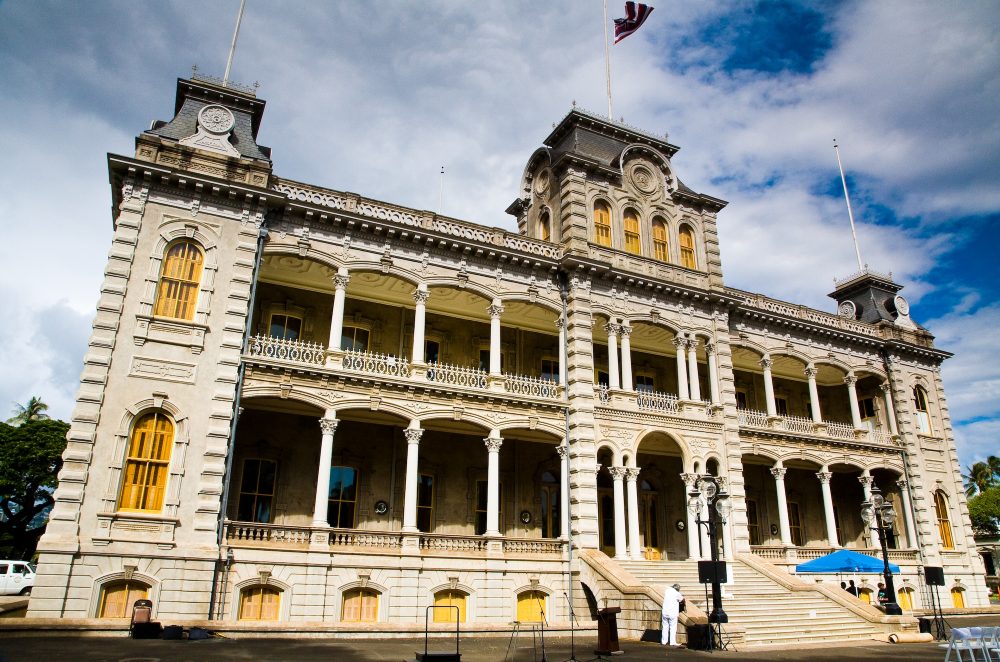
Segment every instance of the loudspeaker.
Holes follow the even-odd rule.
[[[727,577],[726,563],[723,561],[712,561],[698,561],[699,582],[704,584],[717,582],[722,583],[727,583]]]
[[[943,567],[924,566],[925,584],[928,586],[945,586],[945,580],[943,571]]]

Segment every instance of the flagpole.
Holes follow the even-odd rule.
[[[245,4],[246,0],[241,0],[241,1],[233,37],[223,80],[223,87],[227,86],[234,56],[242,18],[244,13]]]
[[[608,114],[609,120],[613,121],[612,100],[611,70],[610,65],[610,56],[608,26],[607,0],[604,0],[604,44],[606,71],[607,94],[608,102]]]
[[[847,205],[852,235],[858,263],[859,271],[863,272],[864,270],[858,242],[855,229],[855,226],[848,189],[839,151],[839,146],[835,138],[833,141],[844,192]]]

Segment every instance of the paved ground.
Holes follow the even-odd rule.
[[[267,639],[218,639],[203,641],[132,640],[120,637],[74,636],[37,637],[0,639],[0,662],[149,662],[245,661],[250,660],[309,662],[409,661],[415,659],[415,651],[423,651],[423,640],[364,640],[305,639],[289,640]],[[623,643],[624,656],[615,656],[614,660],[640,662],[670,660],[694,660],[728,662],[737,660],[830,662],[846,660],[884,660],[901,659],[907,662],[942,662],[945,651],[936,644],[918,644],[898,645],[870,642],[856,645],[801,649],[705,652],[663,648],[654,643],[628,641]],[[469,637],[461,641],[462,662],[502,662],[505,658],[509,640],[501,637]],[[561,662],[572,657],[569,638],[550,639],[546,640],[545,661]],[[528,637],[516,644],[529,647],[512,650],[507,662],[542,660],[540,648],[533,654]],[[985,625],[1000,625],[1000,616],[948,618],[952,626]],[[593,636],[575,642],[576,659],[580,661],[593,659]],[[432,640],[431,652],[449,650],[449,641]]]

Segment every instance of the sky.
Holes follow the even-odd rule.
[[[864,263],[904,284],[912,317],[935,333],[937,346],[954,354],[942,371],[962,467],[1000,451],[1000,270],[992,249],[1000,239],[1000,4],[991,0],[937,1],[652,0],[655,10],[640,31],[611,48],[614,117],[682,147],[672,163],[683,182],[695,190],[729,201],[719,220],[725,283],[834,313],[833,279],[858,271],[832,140],[840,143]],[[504,210],[515,197],[527,158],[572,106],[607,113],[601,0],[316,2],[248,0],[231,79],[253,84],[267,104],[258,142],[271,147],[277,175],[515,231]],[[135,137],[155,120],[172,118],[176,78],[224,71],[240,0],[104,1],[0,0],[0,228],[0,297],[7,322],[0,326],[0,418],[35,394],[51,405],[51,415],[69,421],[112,233],[106,153],[133,154]],[[610,1],[609,19],[624,14],[623,2]]]

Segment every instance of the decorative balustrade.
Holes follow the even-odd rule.
[[[352,350],[345,353],[343,360],[343,369],[384,376],[401,377],[410,377],[410,371],[408,360],[390,355],[374,353],[363,351]]]
[[[641,390],[636,393],[636,398],[637,406],[641,409],[673,414],[679,413],[679,399],[677,395],[653,391],[645,391]]]
[[[842,317],[800,305],[769,298],[761,294],[753,293],[733,288],[726,288],[726,293],[738,297],[742,300],[741,306],[749,307],[790,318],[797,319],[845,331],[876,338],[881,336],[880,330],[872,324]]]
[[[768,428],[768,417],[766,413],[758,411],[746,409],[740,409],[738,412],[738,421],[740,426],[744,426],[764,428]]]
[[[403,534],[396,532],[373,532],[343,529],[330,529],[329,546],[334,547],[363,548],[392,549],[401,549]]]
[[[883,430],[873,430],[869,432],[869,440],[874,443],[886,445],[890,445],[894,443],[891,435]]]
[[[826,432],[828,436],[846,439],[855,439],[855,429],[853,424],[834,422],[826,422]]]
[[[422,533],[420,537],[420,550],[454,552],[486,552],[488,539],[478,536],[474,537],[466,536]]]
[[[488,384],[488,373],[480,369],[439,363],[429,363],[427,371],[427,377],[428,381],[456,386],[479,389],[486,389]]]
[[[542,378],[509,374],[504,374],[504,387],[505,391],[512,394],[554,399],[560,397],[561,393],[561,388],[559,384],[552,380]]]
[[[597,394],[599,402],[603,404],[609,404],[611,399],[609,386],[605,384],[600,384],[597,390]]]
[[[813,434],[815,430],[813,421],[808,418],[797,416],[784,416],[782,424],[783,428],[789,431],[802,433]]]
[[[504,552],[512,554],[551,555],[561,555],[565,547],[566,543],[560,540],[548,539],[526,539],[504,538],[502,540]]]
[[[305,527],[292,527],[258,523],[236,522],[226,522],[226,540],[231,544],[237,544],[244,543],[252,545],[263,544],[295,547],[308,545],[312,529]]]
[[[826,547],[790,547],[771,545],[755,545],[750,548],[754,555],[771,561],[797,563],[822,557],[842,548]],[[908,563],[917,563],[919,559],[917,549],[889,549],[888,554],[889,561]],[[881,549],[862,548],[851,550],[882,560]]]
[[[318,343],[306,342],[261,335],[252,337],[248,346],[248,354],[252,357],[258,357],[311,365],[322,365],[325,360],[325,346]]]

